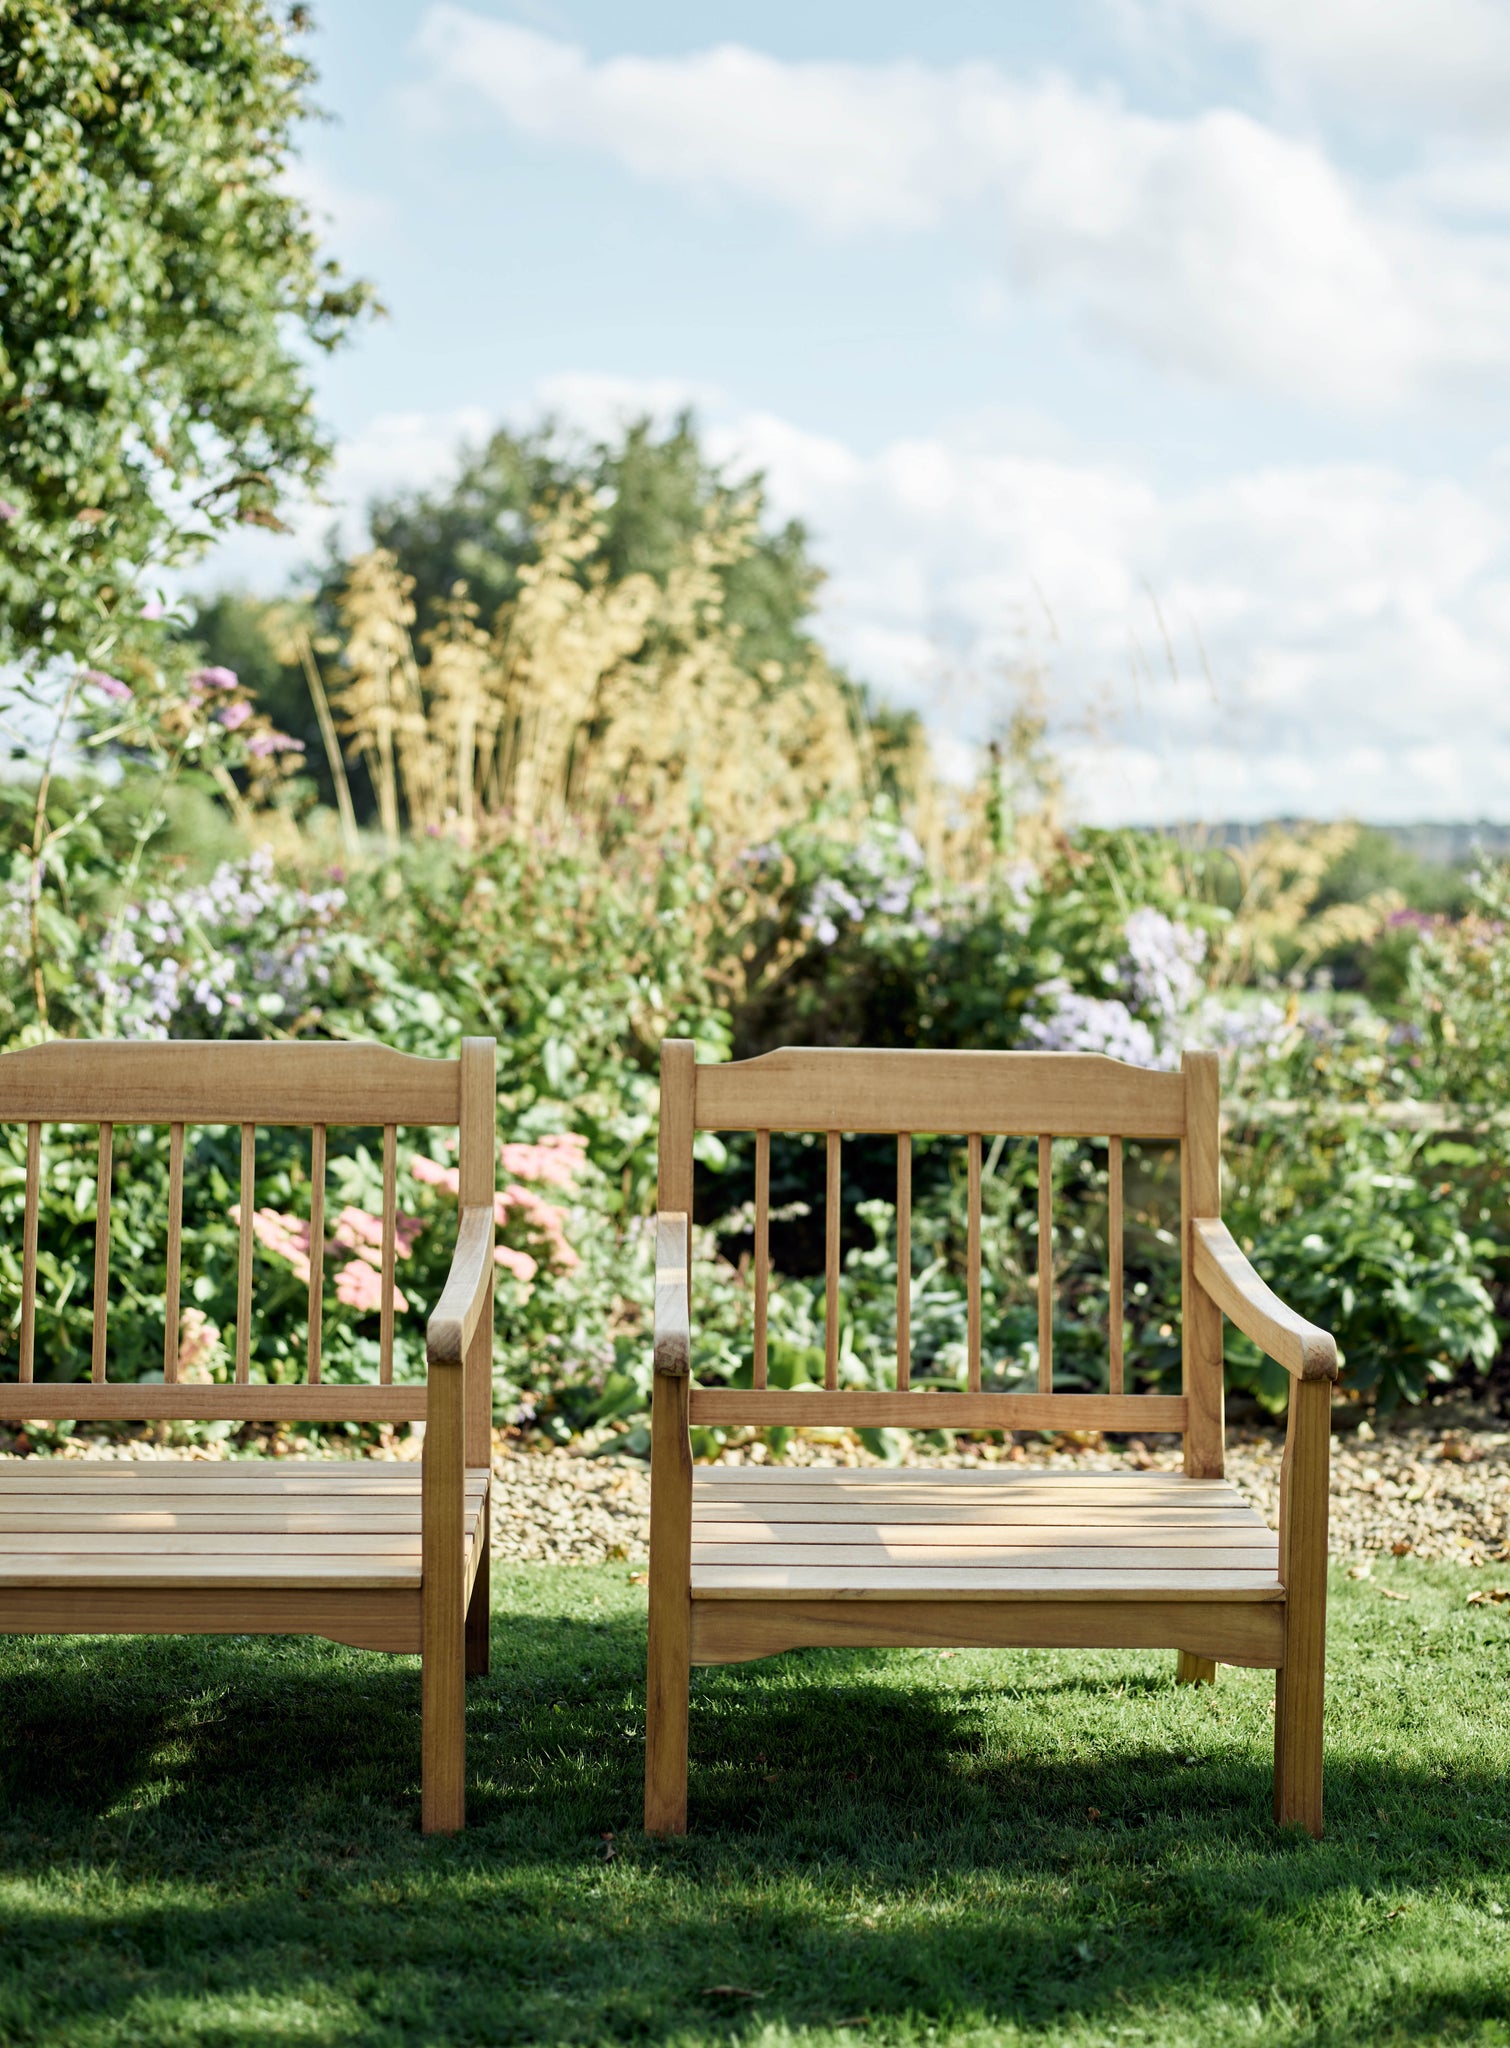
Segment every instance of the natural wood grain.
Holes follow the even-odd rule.
[[[170,1160],[168,1221],[166,1255],[164,1333],[164,1383],[172,1386],[178,1379],[184,1166],[184,1124],[175,1122],[170,1128]]]
[[[1184,1135],[1185,1097],[1180,1076],[1133,1067],[1093,1054],[784,1048],[750,1060],[698,1067],[695,1073],[697,1126],[710,1129],[836,1130],[860,1133],[928,1132],[962,1137],[979,1130],[1011,1135],[1094,1136],[1116,1133],[1125,1137],[1173,1140]]]
[[[1212,1217],[1197,1216],[1192,1222],[1194,1274],[1197,1285],[1221,1313],[1226,1315],[1267,1354],[1298,1379],[1335,1379],[1338,1370],[1335,1338],[1287,1307],[1260,1278],[1223,1223]]]
[[[839,1325],[839,1285],[841,1238],[840,1198],[841,1194],[841,1133],[831,1129],[826,1133],[825,1205],[825,1337],[824,1383],[827,1390],[834,1391],[838,1387]]]
[[[238,1385],[249,1383],[255,1199],[255,1125],[242,1123],[240,1133],[241,1150],[237,1302],[235,1349],[235,1378]]]
[[[19,1380],[24,1383],[33,1379],[34,1363],[40,1173],[40,1123],[32,1122],[27,1125],[26,1172],[23,1227],[22,1304],[19,1340]]]
[[[904,1551],[922,1550],[942,1556],[993,1555],[1000,1551],[1026,1549],[1055,1553],[1042,1561],[1056,1563],[1076,1551],[1178,1551],[1202,1563],[1238,1552],[1246,1564],[1277,1563],[1277,1538],[1265,1528],[1235,1523],[1189,1525],[1172,1513],[1158,1525],[1107,1526],[1086,1514],[1051,1523],[1025,1515],[1016,1521],[889,1519],[866,1522],[817,1516],[810,1520],[715,1518],[695,1507],[693,1527],[694,1553],[716,1562],[704,1547],[746,1547],[753,1555],[772,1547],[795,1559],[797,1549],[817,1546],[849,1556],[870,1548],[897,1555]],[[10,1527],[10,1520],[0,1513],[0,1528]]]
[[[1007,1595],[1026,1598],[1040,1595],[1072,1599],[1130,1600],[1145,1597],[1283,1600],[1285,1592],[1273,1572],[1260,1569],[1215,1572],[1198,1569],[1137,1570],[1087,1567],[1071,1572],[1028,1566],[971,1568],[946,1575],[926,1566],[804,1566],[772,1565],[692,1566],[692,1588],[694,1599],[822,1595],[832,1598],[862,1599],[915,1594],[961,1601]]]
[[[432,1362],[422,1469],[422,1830],[427,1834],[459,1831],[465,1821],[465,1535],[464,1388],[461,1362]]]
[[[1281,1479],[1279,1571],[1286,1590],[1284,1657],[1276,1688],[1275,1745],[1275,1819],[1280,1825],[1297,1824],[1319,1839],[1323,1825],[1323,1709],[1324,1705],[1331,1384],[1326,1378],[1302,1379],[1291,1387],[1286,1443]]]
[[[345,1588],[335,1591],[293,1587],[270,1590],[261,1586],[141,1588],[114,1586],[10,1589],[0,1584],[0,1633],[41,1634],[311,1634],[362,1649],[411,1655],[421,1649],[419,1589]]]
[[[103,1121],[99,1126],[96,1186],[96,1210],[91,1335],[91,1378],[98,1385],[105,1381],[108,1325],[108,1293],[110,1254],[110,1223],[113,1150],[113,1125]]]
[[[1237,1666],[1273,1668],[1281,1661],[1283,1638],[1283,1608],[1270,1603],[1211,1600],[1064,1601],[1047,1596],[1031,1600],[944,1601],[935,1599],[832,1600],[823,1598],[695,1600],[692,1610],[693,1661],[700,1665],[738,1662],[803,1647],[1022,1647],[1189,1648]]]
[[[491,1307],[496,1227],[493,1208],[491,1204],[461,1209],[455,1250],[445,1286],[427,1324],[427,1361],[436,1365],[461,1363],[477,1329],[486,1328],[491,1340]]]
[[[77,1040],[11,1051],[0,1058],[0,1121],[38,1120],[71,1123],[312,1125],[371,1126],[377,1114],[405,1126],[454,1126],[459,1119],[457,1062],[419,1058],[377,1044],[300,1042],[122,1043]]]
[[[911,1272],[912,1142],[910,1134],[904,1132],[897,1135],[897,1178],[896,1223],[897,1240],[896,1385],[899,1391],[906,1391],[910,1385],[911,1357]]]
[[[1182,1059],[1181,1075],[1186,1091],[1186,1137],[1181,1149],[1182,1220],[1181,1240],[1182,1332],[1182,1386],[1190,1409],[1184,1448],[1187,1474],[1218,1477],[1224,1469],[1224,1366],[1221,1315],[1194,1275],[1194,1218],[1220,1214],[1220,1107],[1218,1062],[1214,1053],[1187,1050]]]
[[[1038,1218],[1037,1275],[1038,1335],[1038,1382],[1040,1393],[1051,1394],[1053,1389],[1053,1316],[1054,1312],[1052,1190],[1052,1139],[1040,1134],[1037,1146],[1037,1194]]]
[[[460,1207],[494,1217],[497,1174],[497,1089],[495,1041],[487,1037],[467,1036],[460,1047],[458,1198]],[[469,1299],[469,1313],[461,1318],[465,1416],[465,1459],[468,1468],[491,1468],[492,1446],[496,1262],[496,1226],[491,1220],[485,1230],[484,1276]],[[468,1671],[486,1669],[487,1615],[469,1623]],[[470,1320],[470,1304],[476,1307],[475,1320]]]
[[[426,1413],[426,1387],[421,1384],[401,1384],[386,1388],[325,1382],[314,1388],[302,1382],[279,1385],[247,1382],[225,1385],[128,1383],[105,1385],[86,1383],[35,1383],[26,1387],[0,1384],[0,1421],[112,1420],[371,1421],[424,1420]]]
[[[1182,1684],[1216,1684],[1216,1663],[1213,1659],[1182,1650],[1177,1655],[1176,1682]]]
[[[327,1168],[327,1131],[324,1125],[316,1124],[311,1129],[311,1157],[310,1170],[311,1198],[309,1272],[307,1296],[307,1378],[310,1385],[318,1385],[321,1377],[325,1256],[325,1188]]]
[[[653,1376],[651,1431],[651,1494],[647,1653],[645,1827],[648,1833],[683,1834],[687,1825],[687,1753],[691,1644],[690,1574],[692,1466],[689,1430],[690,1379],[685,1372],[656,1371]],[[692,1041],[671,1040],[662,1045],[658,1182],[658,1211],[688,1219],[693,1211],[693,1136],[698,1075]]]
[[[756,1389],[764,1389],[768,1381],[767,1326],[770,1254],[769,1240],[770,1131],[762,1129],[756,1133],[755,1178],[753,1340],[753,1383]]]
[[[688,1312],[690,1273],[690,1224],[685,1212],[662,1212],[657,1215],[656,1262],[653,1334],[653,1364],[656,1374],[685,1377],[690,1371],[690,1335]]]
[[[981,1215],[982,1140],[980,1134],[972,1133],[967,1138],[967,1385],[971,1394],[979,1394],[981,1387],[982,1320]]]
[[[696,1387],[692,1394],[692,1422],[710,1426],[839,1426],[914,1429],[954,1428],[999,1430],[1077,1428],[1134,1431],[1178,1431],[1185,1427],[1186,1405],[1180,1396],[1031,1395],[914,1391],[791,1391]]]
[[[380,1343],[379,1384],[388,1385],[392,1382],[394,1328],[394,1295],[396,1275],[396,1128],[392,1123],[383,1127],[382,1182]]]
[[[1114,1396],[1124,1393],[1124,1268],[1125,1250],[1123,1142],[1119,1136],[1112,1136],[1108,1145],[1108,1255],[1109,1277],[1108,1317],[1109,1355],[1109,1390]]]
[[[850,1575],[895,1569],[933,1572],[940,1589],[973,1583],[982,1571],[1029,1568],[1096,1583],[1095,1574],[1116,1572],[1133,1585],[1147,1573],[1260,1574],[1277,1584],[1277,1546],[1238,1545],[1219,1550],[1177,1541],[1172,1532],[1164,1545],[1109,1543],[1036,1543],[937,1541],[929,1542],[806,1542],[788,1532],[779,1542],[721,1541],[694,1527],[693,1586],[696,1593],[705,1567],[736,1567],[758,1573],[825,1568]],[[347,1545],[355,1551],[368,1539],[351,1537]]]

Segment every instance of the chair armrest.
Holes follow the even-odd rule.
[[[427,1323],[427,1366],[461,1363],[486,1305],[493,1264],[495,1227],[492,1207],[467,1206],[461,1210],[455,1250],[444,1290]]]
[[[1287,1307],[1263,1282],[1220,1218],[1196,1218],[1191,1222],[1194,1278],[1225,1315],[1272,1359],[1299,1380],[1336,1379],[1338,1370],[1335,1338]]]
[[[661,1212],[657,1214],[654,1320],[654,1370],[659,1375],[684,1378],[690,1374],[690,1319],[689,1314],[690,1236],[689,1217],[683,1212]]]

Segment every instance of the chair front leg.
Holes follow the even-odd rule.
[[[1318,1839],[1322,1833],[1323,1791],[1323,1725],[1329,1489],[1330,1380],[1314,1379],[1292,1383],[1281,1489],[1280,1528],[1280,1576],[1286,1590],[1284,1660],[1276,1680],[1274,1810],[1278,1825],[1298,1824]]]
[[[691,1653],[690,1595],[692,1472],[689,1432],[689,1379],[657,1373],[653,1389],[651,1517],[646,1722],[645,1831],[653,1834],[684,1835],[687,1829],[688,1726]]]
[[[463,1395],[461,1363],[437,1363],[431,1359],[422,1474],[422,1828],[427,1834],[461,1830],[465,1819],[465,1693],[466,1637],[464,1535],[465,1529]]]

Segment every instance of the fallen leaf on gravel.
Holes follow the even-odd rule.
[[[1475,1605],[1493,1603],[1497,1604],[1510,1602],[1510,1587],[1479,1588],[1468,1595],[1466,1604]]]
[[[1410,1554],[1413,1548],[1413,1543],[1408,1539],[1402,1538],[1394,1541],[1390,1546],[1392,1554],[1396,1556],[1404,1556]]]

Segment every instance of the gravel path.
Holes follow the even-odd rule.
[[[1510,1429],[1480,1417],[1461,1426],[1420,1424],[1370,1437],[1363,1430],[1333,1439],[1331,1548],[1341,1554],[1389,1553],[1475,1565],[1510,1561]],[[640,1461],[577,1455],[559,1450],[507,1451],[496,1460],[495,1549],[509,1560],[552,1563],[645,1562],[648,1544],[649,1474]],[[975,1465],[1006,1460],[1064,1470],[1178,1469],[1177,1447],[1115,1453],[1093,1445],[1051,1448],[1036,1444],[1012,1454],[989,1447],[985,1457],[969,1453],[908,1459],[942,1465]],[[1229,1432],[1227,1474],[1272,1526],[1277,1522],[1282,1436],[1276,1432]],[[879,1462],[856,1446],[798,1441],[791,1453],[793,1462],[859,1465]]]

